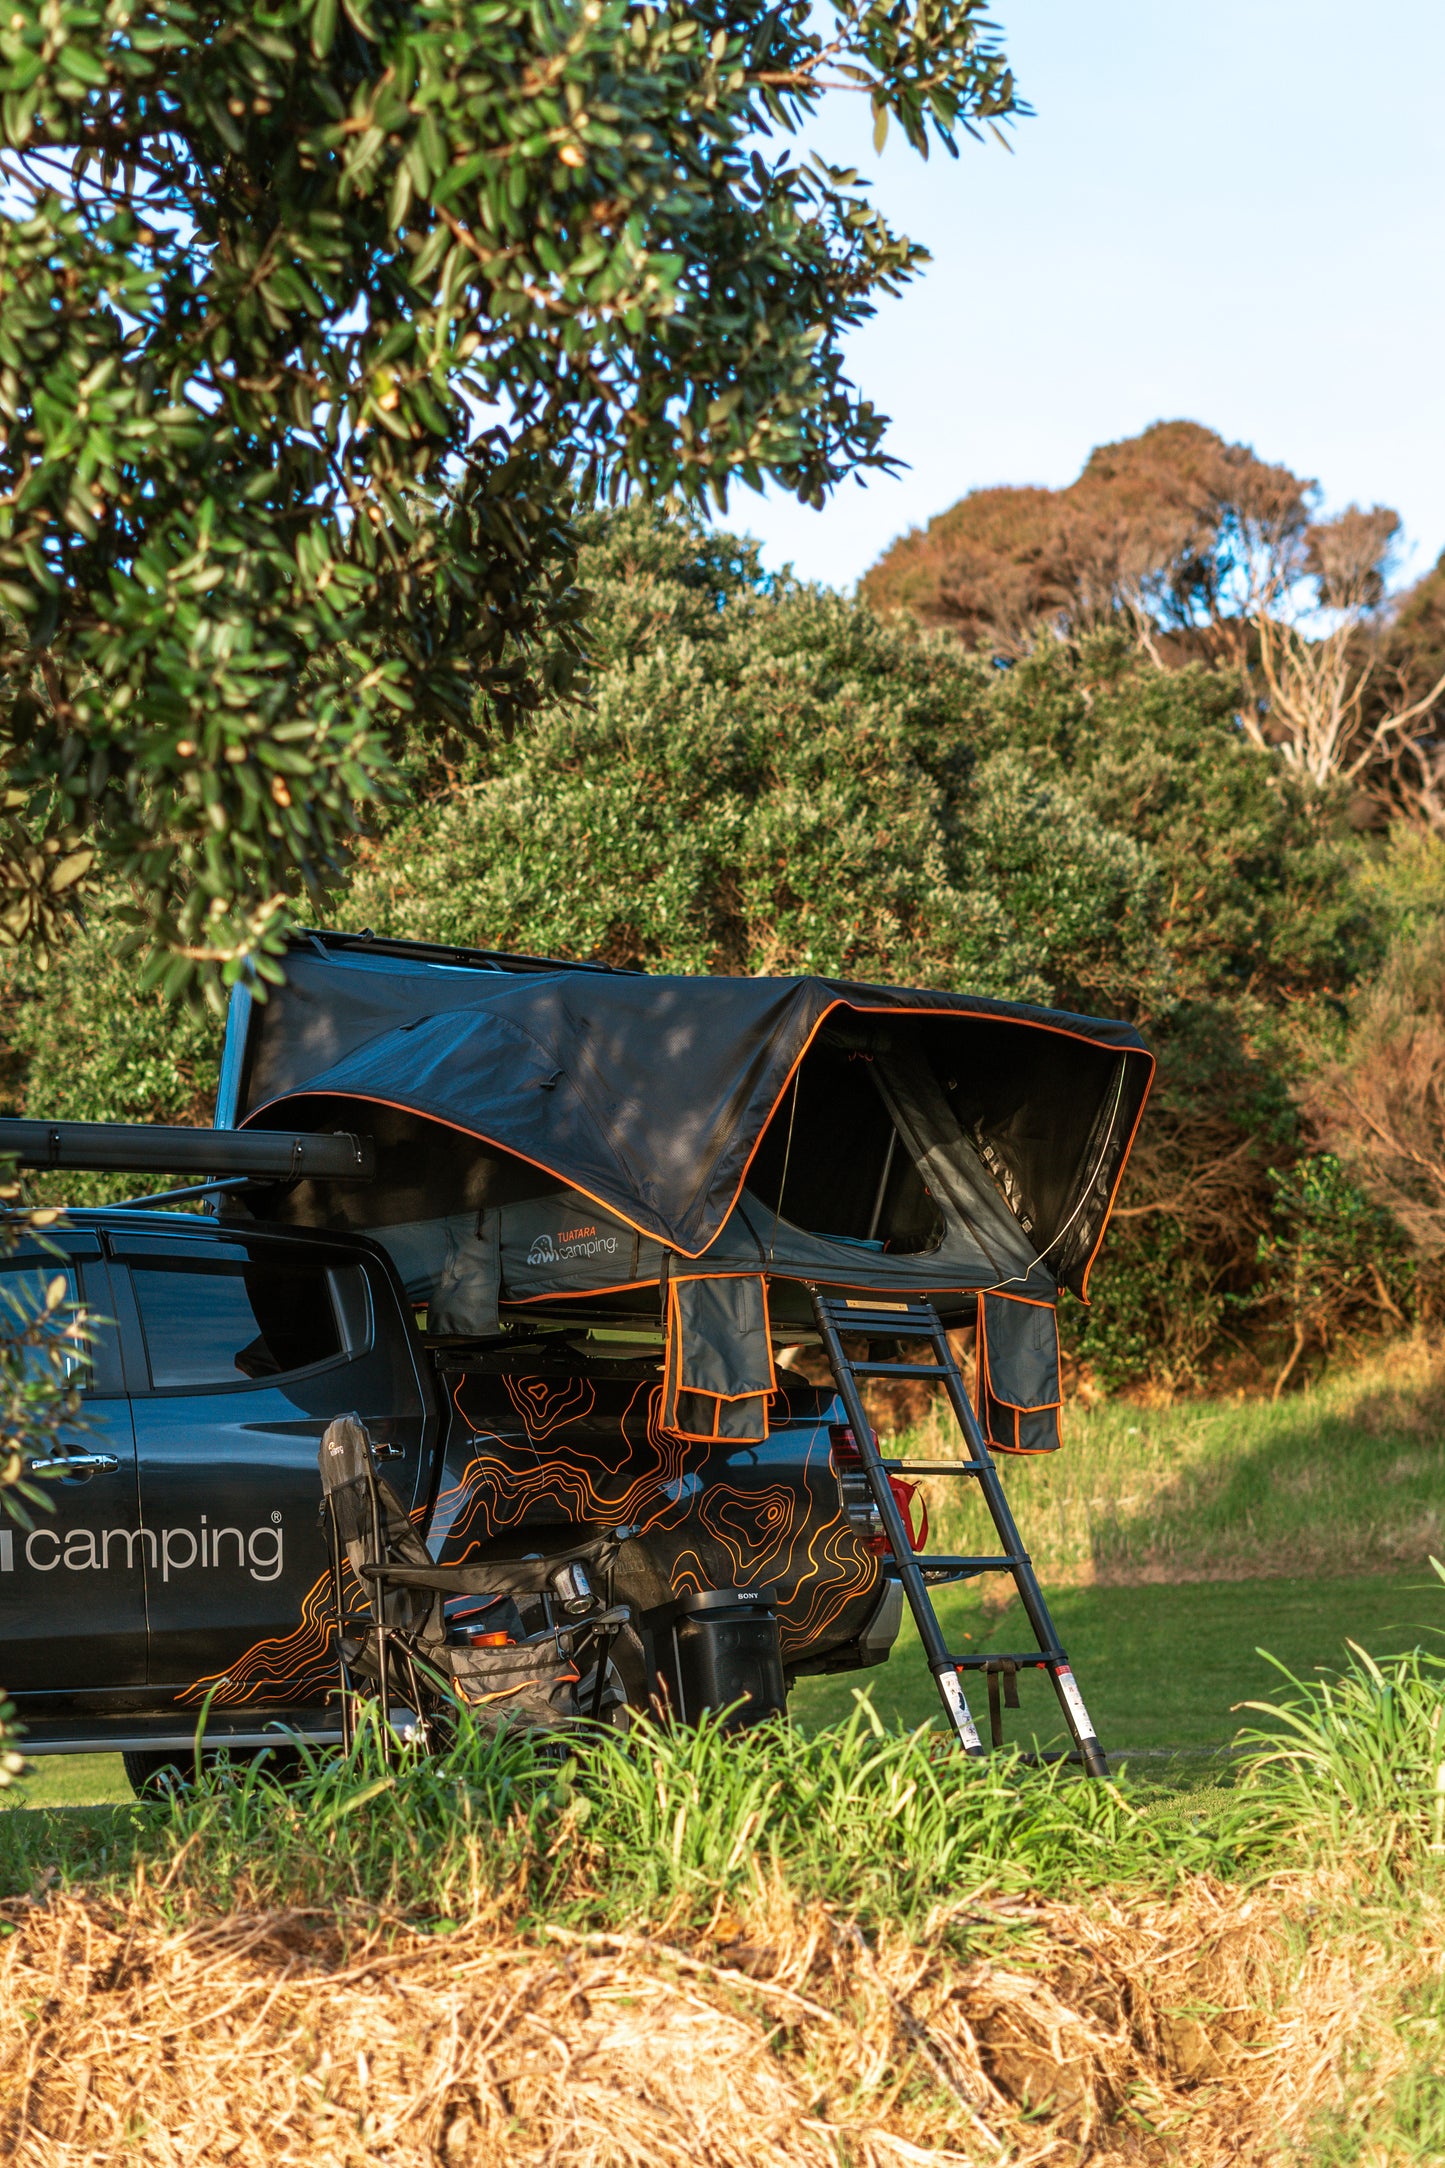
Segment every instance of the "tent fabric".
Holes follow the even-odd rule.
[[[440,1336],[490,1337],[500,1333],[501,1267],[499,1214],[451,1215],[444,1223],[446,1246],[434,1294],[428,1287],[429,1331]]]
[[[914,1162],[926,1180],[930,1193],[970,1236],[998,1279],[1018,1273],[1029,1231],[1006,1204],[973,1139],[966,1135],[936,1080],[922,1063],[900,1060],[896,1053],[878,1056],[875,1070],[881,1095]]]
[[[328,951],[323,938],[292,952],[286,986],[252,1016],[241,1105],[245,1124],[304,1127],[306,1099],[341,1099],[408,1111],[494,1145],[571,1186],[594,1219],[598,1210],[684,1259],[708,1257],[731,1221],[754,1153],[802,1058],[825,1027],[900,1047],[946,1025],[955,1092],[946,1099],[941,1084],[879,1082],[935,1167],[949,1161],[956,1206],[984,1249],[1022,1231],[1029,1256],[1045,1257],[1053,1279],[1082,1293],[1147,1090],[1153,1061],[1131,1026],[975,996],[820,979],[651,976],[545,967],[501,971],[387,952]],[[875,1285],[893,1281],[893,1259]],[[968,1108],[966,1129],[952,1106]]]
[[[688,1274],[667,1280],[667,1333],[663,1385],[662,1427],[675,1435],[707,1442],[762,1442],[768,1435],[768,1408],[777,1383],[772,1353],[766,1283],[761,1275]]]
[[[986,1436],[996,1449],[1019,1454],[1055,1451],[1060,1444],[1059,1413],[1062,1398],[1056,1305],[1048,1301],[989,1290],[980,1293],[978,1309],[978,1411]]]
[[[428,1221],[369,1226],[362,1230],[388,1250],[411,1299],[429,1305],[429,1333],[473,1338],[497,1332],[497,1307],[577,1303],[631,1290],[644,1292],[649,1309],[670,1275],[672,1252],[604,1214],[576,1191],[559,1189],[547,1196]],[[959,1219],[945,1211],[943,1236],[933,1248],[915,1255],[886,1254],[880,1247],[798,1228],[745,1190],[706,1259],[711,1274],[764,1274],[776,1280],[800,1279],[834,1287],[879,1287],[919,1295],[969,1294],[1003,1283],[1041,1302],[1054,1302],[1058,1283],[1032,1253],[1019,1226],[985,1254]]]

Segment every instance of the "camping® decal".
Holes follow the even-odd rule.
[[[575,1260],[615,1257],[620,1249],[617,1234],[600,1233],[596,1224],[585,1224],[556,1232],[539,1232],[533,1240],[527,1253],[526,1261],[529,1266],[538,1267],[562,1264]]]

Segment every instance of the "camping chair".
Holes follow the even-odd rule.
[[[332,1581],[332,1620],[337,1636],[344,1741],[348,1749],[355,1737],[357,1696],[373,1699],[381,1714],[381,1736],[389,1751],[394,1707],[404,1708],[429,1752],[449,1743],[462,1707],[488,1725],[552,1731],[578,1719],[602,1722],[621,1697],[608,1656],[613,1639],[631,1615],[626,1607],[602,1605],[595,1584],[609,1584],[620,1543],[606,1536],[552,1557],[440,1566],[430,1556],[395,1492],[377,1472],[375,1449],[361,1420],[353,1415],[332,1421],[322,1439],[319,1458]],[[541,1617],[539,1626],[528,1632],[523,1612]]]

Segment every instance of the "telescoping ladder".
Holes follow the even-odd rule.
[[[1017,1708],[1016,1675],[1021,1668],[1043,1670],[1051,1679],[1074,1746],[1073,1755],[1090,1777],[1108,1777],[1108,1766],[1022,1542],[990,1451],[938,1315],[930,1302],[829,1297],[809,1285],[823,1346],[847,1415],[858,1457],[892,1554],[891,1569],[900,1579],[951,1728],[963,1750],[977,1757],[985,1751],[961,1684],[961,1673],[980,1672],[987,1678],[993,1746],[1001,1744],[1000,1685],[1008,1706]],[[978,1480],[1000,1542],[1000,1555],[976,1557],[915,1555],[889,1475],[964,1476]],[[943,1387],[969,1452],[965,1460],[884,1459],[863,1410],[858,1381],[869,1377],[930,1382]],[[950,1652],[929,1593],[929,1584],[987,1572],[1010,1573],[1038,1647],[1032,1652],[1001,1655],[963,1655]],[[853,1360],[843,1351],[842,1334],[875,1341],[928,1342],[933,1360]]]

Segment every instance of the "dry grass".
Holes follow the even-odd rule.
[[[899,2162],[1264,2164],[1296,2159],[1314,2121],[1344,2107],[1353,2069],[1383,2093],[1401,2069],[1400,2000],[1441,1972],[1445,1940],[1439,1904],[1416,1907],[1406,1948],[1349,1909],[1348,1894],[1316,1874],[1240,1889],[1193,1876],[1167,1897],[1103,1897],[1085,1904],[980,1899],[933,1915],[920,1932],[884,1928],[873,1945],[834,1911],[762,1891],[742,1918],[722,1911],[686,1948],[641,1936],[553,1930],[526,1940],[498,1913],[438,1936],[399,1923],[348,1930],[299,1910],[167,1915],[178,1898],[137,1891],[128,1903],[51,1896],[7,1907],[14,1930],[0,1945],[0,2147],[17,2168],[101,2168],[122,2159],[152,2168],[362,2168],[837,2168],[895,2168]]]

